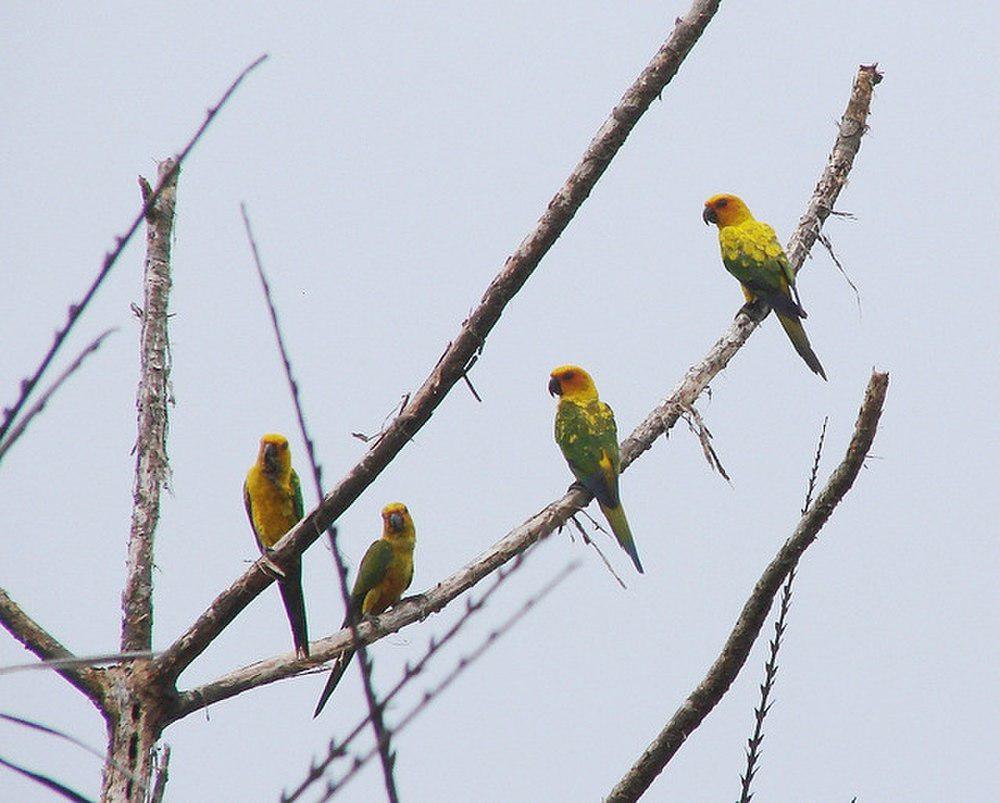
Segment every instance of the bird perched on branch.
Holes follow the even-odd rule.
[[[611,408],[600,400],[593,380],[585,370],[575,365],[563,365],[551,371],[548,387],[550,394],[559,397],[555,421],[555,439],[578,482],[595,497],[621,547],[628,553],[640,573],[644,572],[619,496],[620,459],[616,424]]]
[[[404,504],[396,502],[387,505],[382,509],[383,530],[381,538],[370,545],[362,559],[350,598],[350,611],[345,617],[341,627],[347,627],[352,617],[356,623],[364,616],[378,614],[395,604],[411,583],[413,575],[413,555],[415,543],[415,527],[409,512]],[[318,716],[341,679],[355,653],[355,649],[348,649],[335,660],[330,676],[317,703],[313,716]]]
[[[257,460],[248,472],[244,485],[244,503],[258,547],[265,554],[305,515],[299,478],[291,465],[291,456],[287,439],[280,434],[270,433],[261,438]],[[300,657],[309,657],[309,650],[306,614],[301,579],[301,562],[298,558],[277,580],[280,593],[292,631],[296,654]]]
[[[725,268],[740,281],[748,306],[759,298],[766,302],[774,311],[797,352],[812,370],[826,380],[824,369],[811,346],[800,319],[806,319],[807,315],[800,302],[795,283],[795,274],[771,226],[755,219],[744,202],[734,194],[719,194],[708,199],[704,204],[703,219],[706,224],[713,223],[718,227],[721,253]]]

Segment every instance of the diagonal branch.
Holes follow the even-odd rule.
[[[152,603],[152,572],[154,536],[159,517],[160,493],[167,481],[169,469],[166,447],[168,412],[170,361],[167,313],[171,283],[171,239],[176,201],[176,186],[179,173],[175,160],[168,158],[157,165],[161,192],[147,214],[147,250],[143,281],[144,296],[140,342],[140,378],[137,394],[137,419],[136,462],[132,517],[127,552],[126,580],[122,595],[121,649],[125,652],[150,649],[152,641],[153,608]],[[149,183],[140,176],[140,187],[145,201],[152,193]]]
[[[114,248],[106,254],[100,270],[80,301],[69,306],[67,321],[62,328],[57,330],[53,342],[31,376],[21,380],[18,398],[12,406],[3,410],[3,419],[0,423],[0,441],[5,436],[43,374],[47,369],[58,351],[120,256],[126,246],[156,202],[171,176],[163,176],[153,191],[148,195],[142,208],[124,234],[117,237]],[[242,71],[230,85],[216,105],[208,109],[205,119],[193,136],[175,158],[175,172],[179,168],[217,115],[249,73],[268,59],[266,54],[259,57]]]
[[[383,615],[359,625],[359,638],[368,644],[440,610],[459,595],[518,554],[565,525],[569,518],[592,501],[587,492],[573,489],[524,522],[491,547],[482,557],[470,563],[423,595],[408,598]],[[752,333],[757,324],[741,313],[728,332],[714,345],[707,356],[689,370],[667,399],[651,412],[620,446],[623,471],[677,422]],[[231,672],[204,687],[180,693],[170,717],[174,721],[212,702],[228,698],[253,687],[290,677],[313,665],[336,658],[351,642],[346,629],[314,644],[310,661],[294,661],[282,655]],[[866,119],[873,85],[882,78],[873,67],[860,67],[834,148],[816,190],[842,185],[866,127],[857,128],[857,119]],[[176,656],[170,660],[188,662],[187,653],[202,649],[200,639],[209,639],[239,612],[240,594],[256,595],[256,582],[270,582],[264,572],[248,572],[218,598],[196,624],[169,649]],[[808,232],[816,225],[814,220],[804,215],[791,242],[805,241]],[[335,490],[340,492],[357,474],[371,457],[372,451]],[[808,208],[831,207],[836,196],[824,195],[827,205],[817,204],[815,192]],[[300,529],[323,512],[323,506],[287,537],[298,539]],[[841,177],[839,183],[826,175],[829,170]],[[805,256],[797,256],[800,266]]]
[[[366,700],[368,704],[372,726],[379,750],[388,799],[392,803],[396,803],[398,798],[393,771],[394,760],[390,746],[390,732],[385,725],[382,713],[382,707],[377,698],[372,682],[372,665],[365,645],[356,638],[356,622],[351,613],[350,593],[347,580],[347,569],[338,545],[336,528],[332,525],[326,528],[342,600],[348,615],[348,623],[354,637]],[[302,437],[304,441],[318,499],[322,500],[323,496],[321,467],[316,457],[313,441],[309,435],[299,392],[275,307],[245,204],[241,204],[241,213],[255,266],[264,294]]]
[[[43,411],[48,402],[65,381],[79,369],[87,357],[99,349],[107,337],[117,330],[113,328],[106,330],[86,346],[24,415],[20,417],[16,424],[0,444],[0,461],[5,454],[23,434],[27,427],[36,416]]]
[[[73,658],[73,654],[36,622],[15,603],[4,590],[0,589],[0,624],[20,643],[42,660]],[[53,669],[87,697],[103,712],[106,683],[99,670],[88,667],[56,665]]]
[[[718,8],[719,0],[695,0],[685,17],[678,20],[666,42],[622,97],[540,219],[534,230],[524,239],[488,287],[480,303],[464,323],[426,380],[363,458],[326,496],[322,503],[280,541],[270,558],[279,564],[307,548],[366,489],[430,417],[452,387],[464,377],[469,361],[480,351],[507,304],[525,283],[546,253],[568,225],[651,102],[658,97],[674,75]],[[154,665],[169,678],[175,678],[249,602],[273,580],[254,565],[211,604],[195,623],[170,646]]]
[[[812,544],[838,504],[850,489],[864,463],[873,441],[886,396],[889,375],[873,370],[846,455],[814,502],[800,520],[793,534],[785,543],[757,582],[720,654],[700,684],[688,697],[659,734],[606,798],[606,803],[624,803],[637,800],[647,789],[684,742],[720,700],[742,667],[771,607],[774,598],[789,572],[794,568],[805,549]]]
[[[860,148],[861,138],[867,130],[867,120],[874,87],[883,78],[874,65],[862,65],[858,70],[847,107],[841,121],[832,151],[803,215],[786,248],[790,262],[797,273],[801,269],[819,233],[821,226],[832,210]],[[622,470],[642,452],[650,447],[657,437],[672,428],[683,413],[690,408],[716,375],[724,368],[757,327],[759,323],[741,311],[732,324],[701,361],[690,368],[665,401],[652,413],[623,444]],[[759,320],[768,312],[765,306]]]

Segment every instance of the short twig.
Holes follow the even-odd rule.
[[[574,515],[569,519],[580,533],[584,543],[593,547],[598,554],[608,571],[623,589],[627,589],[626,585],[621,578],[615,571],[612,565],[595,540],[592,539],[582,526]],[[586,511],[581,510],[580,513],[589,519],[596,529],[606,532]]]
[[[681,414],[691,431],[698,439],[706,460],[711,468],[717,471],[727,482],[731,482],[730,478],[720,460],[712,442],[712,434],[705,424],[700,413],[692,403],[686,406]]]
[[[834,263],[855,294],[857,304],[860,316],[862,312],[861,298],[859,290],[850,277],[833,249],[832,242],[826,234],[819,232],[817,236],[818,241],[824,246]]]

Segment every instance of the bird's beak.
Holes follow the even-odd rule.
[[[559,379],[553,376],[548,383],[548,392],[553,396],[561,396],[561,385]]]
[[[276,473],[278,469],[278,464],[277,447],[272,443],[266,443],[264,446],[263,452],[264,464],[269,473]]]
[[[390,514],[389,519],[389,526],[391,531],[398,532],[402,530],[404,522],[402,514],[397,512],[395,512]]]
[[[705,206],[702,217],[706,225],[716,223],[718,222],[717,216],[715,210],[709,206]]]

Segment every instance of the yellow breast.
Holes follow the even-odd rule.
[[[255,533],[263,546],[270,548],[290,529],[297,523],[294,506],[294,495],[290,482],[284,485],[255,470],[251,470],[247,480],[247,487],[250,497],[253,522]]]

